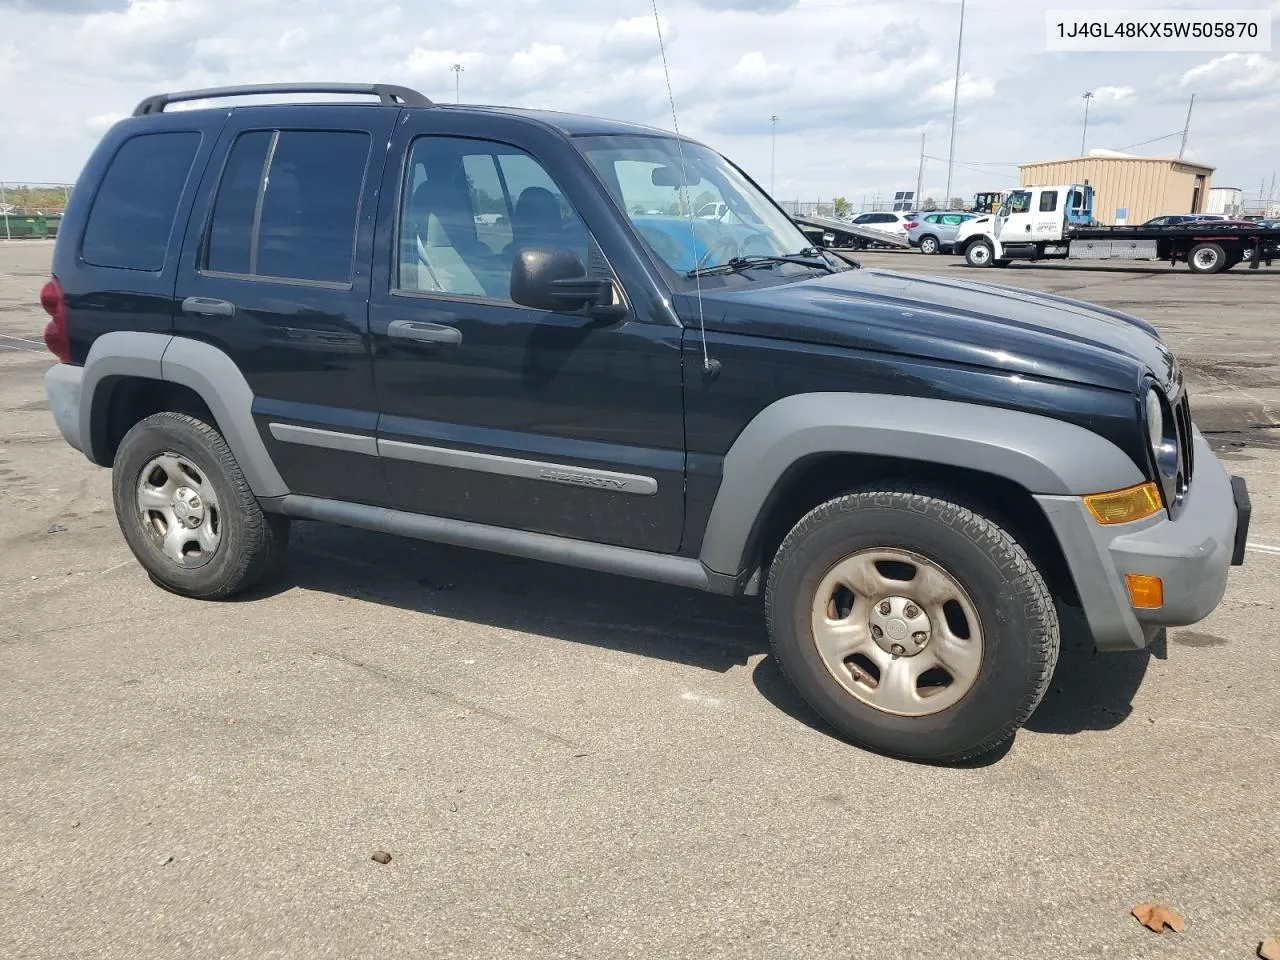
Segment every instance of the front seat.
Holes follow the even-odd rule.
[[[411,197],[401,243],[401,288],[415,291],[433,291],[476,296],[490,296],[495,294],[486,288],[484,278],[490,273],[494,254],[475,237],[474,220],[469,199],[464,191],[444,182],[430,181],[419,186]]]
[[[504,248],[503,255],[509,261],[513,260],[521,248],[530,245],[563,245],[563,220],[559,201],[552,192],[542,187],[530,186],[522,191],[515,205],[512,220],[512,241]]]

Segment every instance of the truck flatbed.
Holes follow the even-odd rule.
[[[1251,240],[1257,238],[1280,241],[1280,228],[1259,226],[1254,224],[1213,221],[1204,221],[1192,223],[1157,225],[1068,226],[1064,232],[1066,239],[1093,240],[1130,240],[1175,238],[1208,241],[1220,239],[1235,240]]]

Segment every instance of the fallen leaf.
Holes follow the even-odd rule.
[[[1259,957],[1263,960],[1280,960],[1280,937],[1265,939],[1260,944],[1257,952]]]
[[[373,861],[384,865],[390,863],[392,859],[391,854],[385,851],[377,851],[370,857]]]
[[[1180,916],[1167,906],[1156,902],[1139,904],[1133,908],[1131,912],[1136,919],[1150,930],[1161,934],[1166,926],[1176,933],[1181,933],[1185,926],[1185,922]]]
[[[66,532],[68,528],[60,524],[52,524],[47,529],[47,533],[52,534],[62,532]]]

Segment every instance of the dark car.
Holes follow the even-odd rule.
[[[278,567],[294,519],[325,521],[649,579],[732,596],[761,596],[775,657],[805,699],[844,736],[879,751],[931,761],[957,761],[989,751],[1013,735],[1046,693],[1059,654],[1058,603],[1082,606],[1098,648],[1129,651],[1212,612],[1225,592],[1229,564],[1241,562],[1249,512],[1243,482],[1230,478],[1192,424],[1180,369],[1153,327],[1136,317],[1051,295],[855,268],[816,249],[746,173],[706,146],[633,124],[528,110],[436,105],[402,86],[309,84],[208,90],[149,98],[103,137],[72,194],[41,301],[50,318],[45,341],[60,361],[45,376],[50,405],[65,439],[111,473],[122,537],[157,585],[187,598],[221,599],[245,590]],[[378,103],[269,104],[168,111],[173,102],[301,92],[376,96]],[[699,219],[692,210],[721,202],[725,216]]]

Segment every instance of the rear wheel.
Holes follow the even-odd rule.
[[[263,512],[220,432],[193,416],[166,411],[146,418],[130,429],[120,444],[113,466],[113,498],[118,522],[131,551],[157,584],[175,593],[199,599],[222,599],[245,589],[275,570],[282,558],[289,534],[289,519]]]
[[[937,238],[932,236],[926,236],[921,238],[919,246],[921,253],[931,255],[938,254],[940,247],[939,242]]]
[[[1042,575],[1022,547],[994,521],[935,492],[895,487],[848,494],[823,504],[804,517],[785,539],[771,566],[766,589],[766,611],[774,656],[805,700],[835,728],[856,743],[887,754],[930,762],[957,762],[987,753],[1011,737],[1040,703],[1056,663],[1059,641],[1057,613]]]
[[[1192,272],[1203,274],[1211,274],[1220,272],[1228,266],[1228,258],[1224,249],[1220,244],[1212,242],[1202,242],[1193,246],[1188,253],[1187,258],[1188,265]]]
[[[994,262],[994,249],[990,242],[983,240],[976,240],[968,245],[965,250],[965,259],[967,264],[972,267],[991,267]]]

